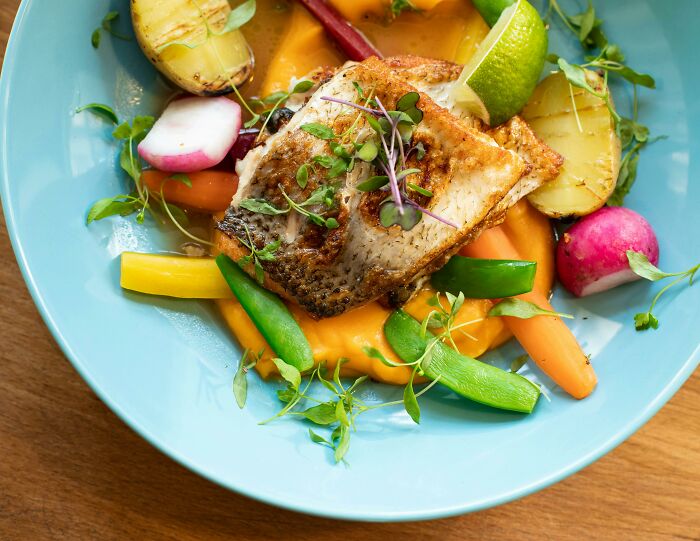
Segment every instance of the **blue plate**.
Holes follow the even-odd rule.
[[[478,407],[437,388],[422,400],[423,420],[418,427],[401,410],[380,411],[361,419],[345,465],[334,465],[326,449],[310,442],[303,424],[287,420],[263,427],[256,423],[276,410],[275,386],[251,377],[248,408],[238,410],[230,387],[240,352],[210,304],[143,297],[122,292],[118,284],[118,256],[124,250],[157,251],[176,245],[178,239],[150,225],[137,226],[132,219],[115,218],[85,227],[86,210],[93,201],[123,190],[109,126],[90,114],[74,114],[75,107],[90,102],[113,103],[121,118],[159,111],[168,88],[133,43],[104,37],[99,52],[90,47],[90,35],[108,9],[120,9],[126,17],[126,2],[114,0],[24,0],[15,23],[1,76],[2,198],[15,251],[34,300],[63,351],[98,395],[133,428],[170,456],[213,481],[265,502],[312,514],[361,520],[410,520],[435,518],[482,509],[521,497],[568,476],[619,444],[653,415],[693,371],[700,358],[700,287],[677,288],[657,307],[662,326],[657,332],[635,333],[632,315],[646,308],[658,285],[639,282],[579,302],[558,291],[556,308],[578,315],[573,328],[593,360],[600,382],[593,396],[579,403],[554,389],[529,417]],[[643,151],[638,182],[627,202],[651,221],[661,241],[663,269],[687,269],[700,258],[700,170],[697,153],[700,148],[700,89],[695,40],[700,3],[694,0],[597,2],[611,38],[627,52],[630,65],[657,76],[659,90],[642,92],[642,120],[667,137]],[[576,43],[555,31],[552,49],[571,58],[578,54]],[[397,396],[401,391],[371,384],[365,395]],[[516,350],[511,346],[494,355],[496,362],[506,362]],[[617,98],[623,108],[630,99],[623,90]]]

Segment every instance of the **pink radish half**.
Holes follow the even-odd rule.
[[[657,238],[650,224],[641,216],[632,210],[620,207],[605,207],[581,219],[564,233],[558,244],[556,256],[559,279],[566,288],[575,295],[581,297],[604,291],[641,278],[630,269],[626,253],[627,249],[645,254],[651,263],[657,265],[659,257],[659,248]]]
[[[147,136],[138,146],[139,155],[154,168],[168,172],[195,172],[216,166],[225,158],[237,139],[241,124],[241,110],[238,104],[224,97],[189,97],[171,102],[157,121]]]

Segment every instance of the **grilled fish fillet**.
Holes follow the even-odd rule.
[[[287,208],[281,187],[293,201],[304,201],[314,189],[327,182],[324,171],[311,175],[307,187],[302,191],[295,179],[298,168],[318,155],[331,155],[328,143],[299,129],[303,124],[320,123],[340,134],[358,119],[358,112],[346,106],[322,100],[324,96],[354,101],[356,97],[353,81],[369,89],[391,110],[402,96],[417,89],[384,62],[373,58],[358,64],[347,65],[317,91],[284,128],[250,153],[239,165],[239,189],[223,219],[218,224],[218,249],[236,259],[249,251],[237,240],[249,237],[258,249],[279,239],[283,241],[274,261],[263,262],[267,287],[303,307],[314,317],[333,316],[376,299],[413,281],[438,262],[443,262],[470,239],[499,207],[511,191],[532,167],[515,152],[498,146],[492,137],[473,128],[471,122],[456,117],[420,89],[419,107],[425,116],[414,132],[414,142],[422,142],[427,153],[419,163],[412,157],[407,166],[420,168],[422,173],[411,176],[411,181],[433,192],[433,197],[417,201],[430,211],[457,224],[456,229],[426,215],[410,232],[395,226],[387,229],[378,222],[378,209],[387,194],[383,192],[362,193],[356,186],[374,173],[368,164],[359,161],[352,172],[340,178],[331,215],[337,219],[340,227],[331,230],[315,225],[296,212],[274,216],[253,213],[239,205],[245,199],[263,199],[278,208]],[[359,142],[373,136],[373,132],[359,116]],[[328,210],[320,205],[310,209],[320,213]]]

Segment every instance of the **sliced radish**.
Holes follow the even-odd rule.
[[[620,207],[605,207],[581,219],[563,234],[557,248],[557,269],[560,281],[570,291],[577,296],[581,297],[601,292],[640,278],[630,268],[625,251],[630,250],[644,254],[652,264],[657,265],[659,257],[659,248],[656,236],[650,224],[641,216],[632,210]]]
[[[157,121],[147,136],[138,146],[139,155],[152,166],[162,171],[187,173],[214,167],[224,159],[236,141],[241,125],[241,110],[238,104],[224,97],[191,97],[172,101]]]

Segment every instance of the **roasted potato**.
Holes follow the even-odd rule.
[[[222,35],[209,34],[207,26],[214,32],[219,32],[224,27],[231,9],[227,0],[131,0],[131,11],[134,30],[138,41],[145,54],[160,72],[185,91],[202,96],[222,95],[233,91],[232,84],[238,86],[251,76],[254,63],[253,54],[242,33],[237,29]]]
[[[607,107],[602,100],[579,88],[571,89],[564,75],[559,72],[545,78],[538,86],[522,114],[537,135],[548,145],[566,158],[560,175],[531,194],[528,199],[537,209],[552,218],[587,215],[602,207],[614,190],[619,172],[621,153],[620,141],[616,133],[612,117]],[[590,70],[587,74],[589,84],[597,90],[603,89],[603,78]],[[581,130],[576,118],[576,111],[580,122]],[[572,92],[576,110],[572,102]]]

